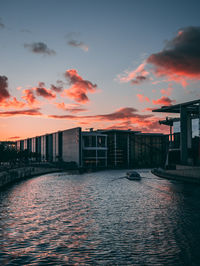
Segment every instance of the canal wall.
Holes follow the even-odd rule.
[[[154,169],[153,168],[152,173],[160,177],[177,180],[189,182],[200,184],[200,167],[188,166],[180,165],[176,165],[176,169],[174,170],[165,170],[160,168],[158,169]]]
[[[31,167],[26,166],[28,167],[24,167],[13,169],[8,170],[0,172],[0,189],[3,188],[3,187],[15,182],[26,178],[30,178],[35,176],[49,173],[62,171],[60,169],[56,168],[48,167],[50,168],[38,167]]]

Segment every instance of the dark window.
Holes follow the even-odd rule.
[[[83,150],[83,156],[86,157],[96,157],[96,150]]]
[[[96,136],[85,136],[83,137],[84,143],[84,147],[96,147]]]
[[[100,147],[105,147],[106,145],[106,137],[104,136],[98,136],[97,139],[97,146]]]
[[[104,150],[98,150],[97,152],[97,156],[100,157],[105,157],[106,155],[106,151]]]

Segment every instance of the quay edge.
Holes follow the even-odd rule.
[[[151,172],[155,175],[160,177],[163,178],[174,180],[187,182],[191,183],[200,184],[200,167],[186,166],[181,165],[177,165],[175,170],[167,170],[160,168],[156,168],[151,170]]]

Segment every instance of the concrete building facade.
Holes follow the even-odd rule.
[[[123,130],[98,130],[82,131],[80,127],[70,129],[23,140],[17,141],[17,149],[22,150],[28,150],[28,151],[36,154],[34,158],[37,160],[45,162],[47,161],[52,162],[74,162],[78,167],[93,168],[118,168],[151,167],[158,166],[162,164],[164,160],[166,143],[168,136],[161,134],[150,134],[140,133],[139,131]]]

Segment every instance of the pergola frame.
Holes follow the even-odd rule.
[[[154,109],[152,112],[173,113],[179,113],[180,115],[180,129],[181,127],[180,136],[180,146],[181,160],[181,164],[188,164],[188,149],[192,148],[192,128],[191,119],[194,118],[199,118],[200,116],[200,99],[192,101],[191,101],[179,104],[168,106],[164,106],[158,109]]]

